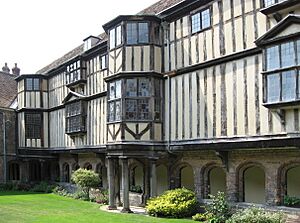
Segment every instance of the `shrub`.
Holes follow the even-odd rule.
[[[300,198],[295,197],[291,197],[287,195],[287,196],[284,197],[284,204],[285,206],[294,207],[300,207]]]
[[[72,175],[72,181],[76,183],[77,186],[81,187],[86,196],[86,199],[89,200],[90,198],[89,196],[90,190],[92,187],[96,187],[98,186],[100,182],[99,175],[93,171],[80,168],[81,169],[76,170]]]
[[[71,197],[72,195],[69,193],[68,192],[66,189],[61,186],[56,186],[52,191],[53,193],[61,196]]]
[[[215,220],[212,222],[221,223],[225,222],[230,216],[231,214],[231,209],[227,200],[226,196],[224,192],[218,192],[216,196],[212,195],[210,195],[210,197],[212,200],[212,202],[205,207],[207,213],[212,214],[213,217],[210,220],[214,219]]]
[[[82,190],[83,189],[78,188],[76,192],[74,194],[70,195],[75,199],[83,200],[88,201],[89,199],[86,194],[87,193]]]
[[[195,193],[189,190],[184,188],[179,188],[181,189],[170,190],[163,193],[162,195],[155,198],[149,199],[147,204],[146,209],[149,215],[153,216],[164,217],[173,217],[178,218],[187,217],[191,216],[196,213],[198,207],[198,203],[196,199]]]
[[[4,184],[0,184],[0,191],[9,191],[13,190],[14,186],[13,183],[6,183]]]
[[[141,186],[139,185],[135,185],[137,186],[132,185],[130,188],[130,191],[133,192],[138,193],[142,193],[143,191]]]
[[[195,221],[205,222],[213,218],[213,215],[207,212],[203,213],[197,213],[196,215],[192,216],[192,219]]]
[[[100,189],[99,194],[96,195],[95,200],[98,204],[103,204],[107,205],[109,201],[108,190],[101,190]]]
[[[282,213],[272,213],[264,211],[263,209],[253,207],[251,208],[245,209],[234,214],[233,214],[231,218],[226,221],[226,223],[274,223],[282,223],[286,222],[285,217]]]
[[[43,182],[38,183],[40,184],[33,185],[35,186],[31,189],[30,190],[30,191],[35,192],[51,193],[54,188],[54,186],[45,182],[41,181]]]

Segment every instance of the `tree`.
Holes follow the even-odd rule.
[[[97,187],[99,185],[100,181],[99,175],[93,171],[80,168],[81,169],[76,170],[72,175],[72,180],[77,186],[81,187],[87,198],[89,200],[90,189],[93,187]]]

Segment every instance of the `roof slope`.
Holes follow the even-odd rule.
[[[17,82],[15,81],[16,75],[14,75],[3,72],[0,71],[0,107],[9,107],[12,103],[15,98],[16,98],[17,94]]]
[[[72,50],[60,58],[38,71],[37,72],[37,73],[42,74],[44,74],[59,66],[75,57],[79,55],[84,52],[83,45],[82,43],[81,45]],[[176,4],[183,1],[184,0],[160,0],[142,11],[138,13],[139,15],[146,14],[153,15],[151,14],[156,14],[167,9]],[[102,41],[100,41],[100,43],[106,41],[107,37],[106,33],[103,33],[98,36]]]

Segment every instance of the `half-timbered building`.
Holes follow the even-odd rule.
[[[17,77],[18,89],[18,107],[17,112],[19,157],[16,161],[23,171],[23,180],[37,181],[46,180],[69,182],[72,171],[80,167],[94,170],[100,174],[102,187],[109,188],[110,208],[115,208],[121,197],[124,211],[129,211],[129,191],[141,191],[140,205],[145,204],[147,198],[155,196],[170,188],[185,187],[194,190],[200,200],[207,199],[209,194],[214,194],[218,191],[225,191],[231,201],[277,205],[281,204],[285,195],[300,196],[300,152],[299,148],[300,88],[300,4],[298,0],[162,0],[135,15],[121,15],[103,25],[105,34],[87,37],[81,45],[34,74],[24,74]]]

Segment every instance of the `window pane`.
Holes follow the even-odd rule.
[[[294,46],[294,42],[289,42],[287,43],[281,44],[281,55],[282,67],[292,66],[295,65],[295,57]]]
[[[140,23],[138,24],[139,26],[139,43],[147,43],[149,42],[149,38],[148,23]]]
[[[267,76],[267,102],[278,102],[280,99],[280,79],[279,74],[272,74]]]
[[[279,56],[279,47],[277,46],[273,46],[275,47],[271,47],[266,50],[267,66],[267,70],[271,70],[276,69],[280,67]]]
[[[265,5],[263,6],[267,7],[271,5],[275,4],[275,0],[264,0]]]
[[[192,27],[192,33],[193,33],[197,32],[201,30],[200,17],[200,13],[198,13],[196,14],[191,17]]]
[[[206,28],[210,26],[210,12],[208,8],[207,10],[206,10],[201,13],[202,25],[202,29]]]
[[[41,114],[34,114],[30,113],[32,114],[25,114],[25,132],[26,138],[33,139],[37,139],[41,138]]]
[[[295,99],[296,95],[296,73],[293,71],[282,72],[282,99],[283,101],[287,101]]]
[[[116,91],[115,95],[116,93],[115,97],[117,98],[121,98],[121,80],[118,81],[117,80],[115,86],[116,90],[115,93]]]
[[[115,99],[115,82],[113,82],[109,84],[109,100]]]
[[[111,122],[114,121],[115,116],[114,118],[115,110],[115,104],[116,103],[113,102],[109,103],[109,120],[107,121]]]
[[[106,56],[102,56],[101,59],[101,69],[105,69],[106,67]]]
[[[143,78],[139,79],[139,85],[138,96],[142,96],[145,97],[150,96],[150,88],[149,83],[150,85],[150,80],[147,78]]]
[[[149,111],[149,100],[147,99],[141,99],[143,100],[138,100],[138,119],[141,120],[148,120],[150,118]]]
[[[154,115],[155,113],[154,118],[156,120],[160,120],[161,114],[161,99],[155,99],[155,104],[154,108],[155,106]]]
[[[113,30],[110,30],[110,49],[112,49],[116,46],[115,41],[115,29],[111,29]]]
[[[120,121],[121,119],[121,105],[120,101],[116,101],[115,104],[115,121]]]
[[[300,65],[300,40],[298,40],[297,43],[297,55],[298,65]]]
[[[128,23],[127,26],[127,43],[130,44],[136,44],[137,42],[137,28],[136,23]]]
[[[161,88],[160,84],[160,80],[156,79],[154,79],[154,96],[156,97],[160,97],[161,96],[160,89],[161,91],[160,87]]]
[[[126,96],[132,97],[136,97],[137,95],[137,80],[135,79],[127,79],[126,82]]]
[[[126,117],[126,119],[131,120],[136,120],[137,118],[137,100],[131,100],[133,99],[128,100],[127,98],[125,105]]]
[[[34,78],[33,81],[33,90],[40,90],[40,80],[36,78]]]
[[[26,90],[30,90],[28,91],[33,90],[33,79],[31,78],[27,78],[26,81]]]
[[[120,45],[122,42],[122,37],[121,26],[118,26],[116,29],[116,46]]]

